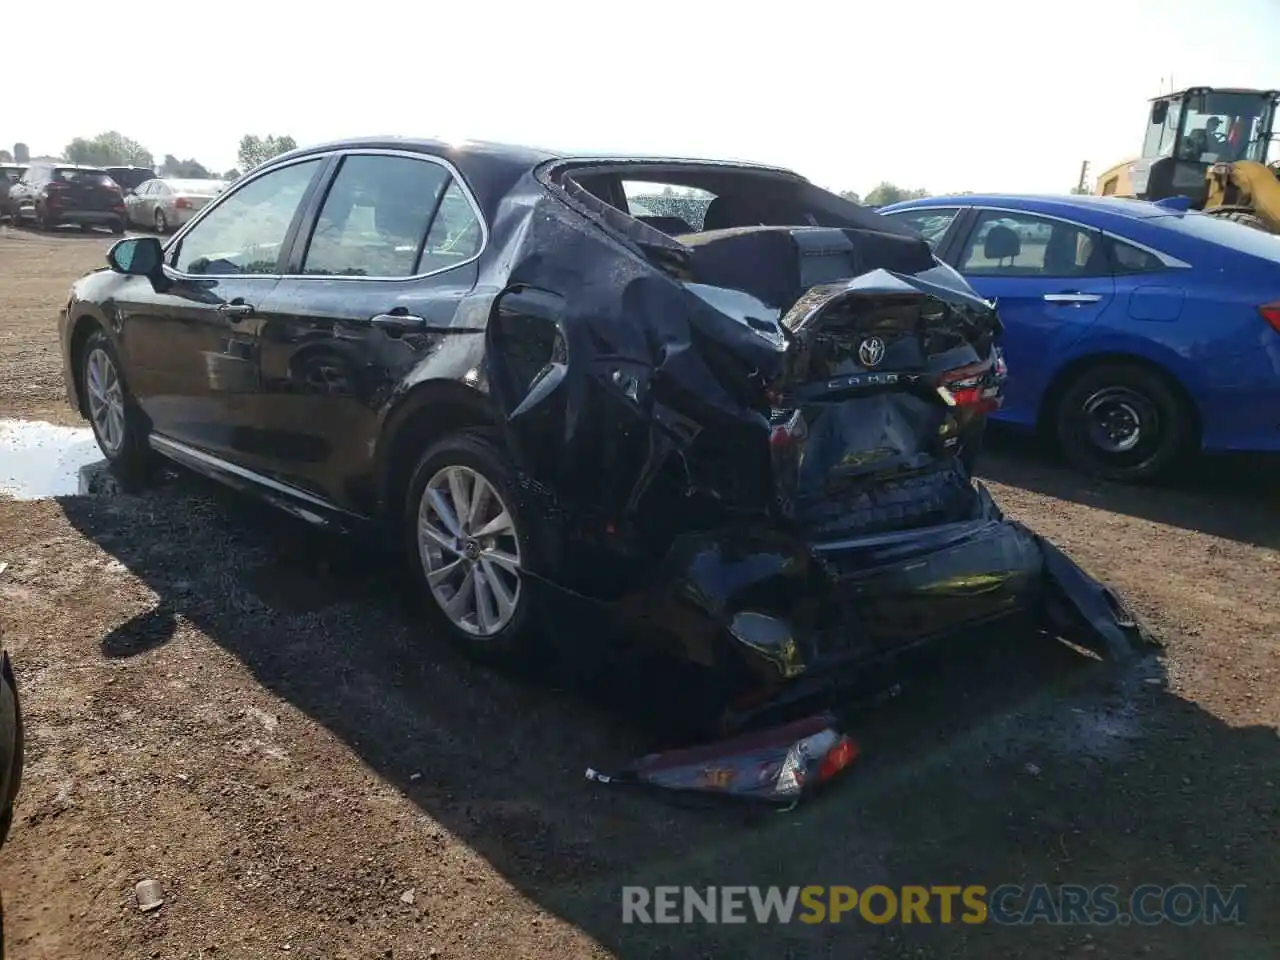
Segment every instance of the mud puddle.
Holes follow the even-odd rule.
[[[20,500],[32,500],[100,492],[106,472],[105,462],[90,429],[66,427],[39,421],[0,419],[0,495]]]

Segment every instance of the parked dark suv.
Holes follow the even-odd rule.
[[[164,244],[152,236],[118,241],[105,268],[78,280],[58,321],[70,400],[91,423],[103,453],[124,478],[145,479],[155,453],[262,496],[311,523],[366,531],[404,546],[427,607],[440,626],[476,656],[508,660],[526,657],[551,628],[586,627],[584,651],[597,654],[639,647],[716,677],[717,703],[803,690],[923,640],[1030,612],[1055,617],[1071,603],[1048,603],[1066,570],[1071,600],[1083,589],[1092,608],[1067,620],[1077,643],[1096,646],[1125,636],[1093,580],[1023,527],[1006,520],[970,471],[970,452],[1002,391],[999,316],[916,235],[783,169],[705,161],[560,156],[518,147],[367,139],[290,152],[237,181]]]
[[[154,170],[148,167],[126,166],[110,166],[105,168],[105,172],[119,185],[125,194],[133,193],[142,184],[156,177]]]
[[[113,233],[122,234],[125,228],[125,208],[122,190],[103,168],[71,164],[33,162],[19,182],[10,189],[9,202],[14,223],[32,222],[46,230],[65,224],[76,224],[87,230],[97,226],[109,227]]]

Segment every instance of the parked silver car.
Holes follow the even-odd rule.
[[[134,193],[126,197],[126,215],[130,224],[165,233],[182,225],[226,188],[226,181],[211,179],[155,178],[140,184]]]

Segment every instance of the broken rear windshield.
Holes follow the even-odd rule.
[[[572,165],[564,163],[564,176],[601,201],[672,236],[686,231],[686,225],[695,232],[756,226],[829,227],[869,230],[916,237],[888,219],[787,172],[708,164],[639,161],[633,162]]]

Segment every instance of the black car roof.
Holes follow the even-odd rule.
[[[478,140],[445,141],[441,139],[400,137],[384,135],[337,140],[303,147],[273,158],[270,163],[327,153],[337,150],[394,150],[432,155],[449,162],[459,170],[487,215],[492,215],[497,205],[518,179],[544,164],[555,162],[592,164],[631,163],[716,166],[731,169],[747,169],[798,177],[794,171],[744,161],[636,154],[557,150]]]
[[[446,141],[438,139],[378,136],[338,140],[296,149],[286,156],[296,157],[342,149],[390,149],[425,153],[448,158],[477,157],[530,169],[548,161],[564,161],[590,163],[629,162],[718,165],[756,169],[795,175],[793,171],[749,161],[665,155],[574,150],[568,151],[481,140]]]

